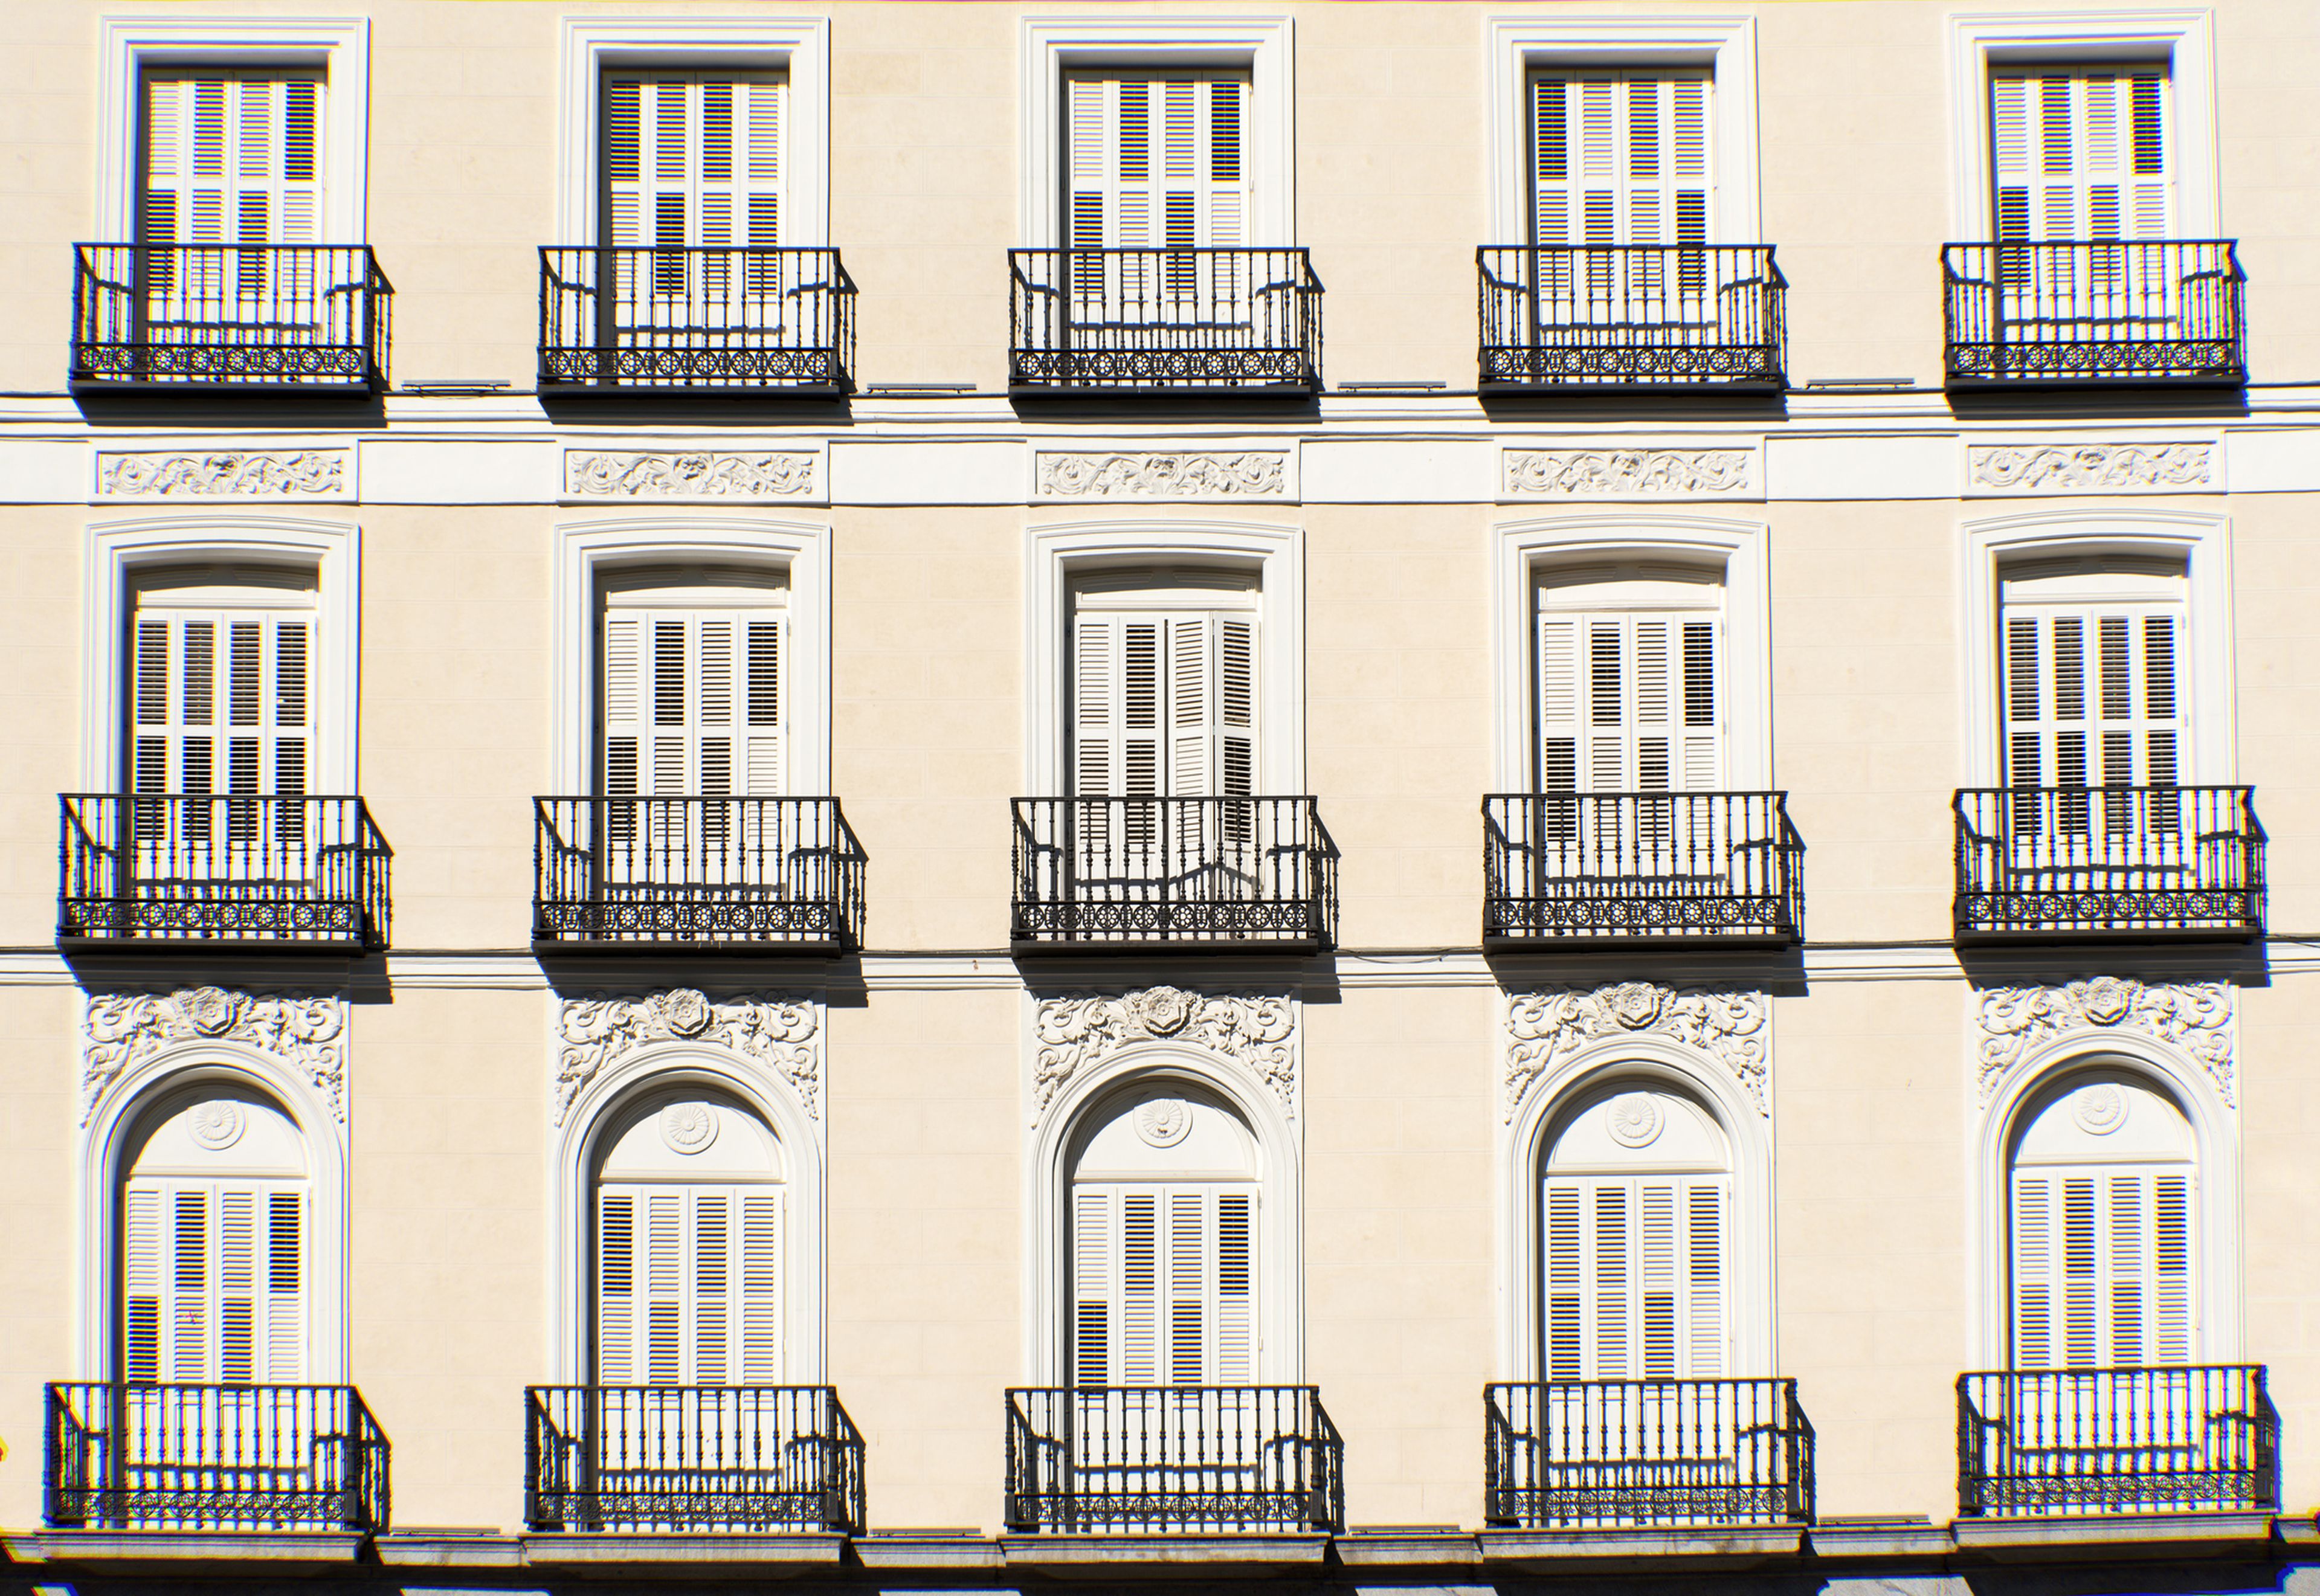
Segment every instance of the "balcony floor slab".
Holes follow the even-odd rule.
[[[1061,1577],[1112,1578],[1255,1575],[1321,1567],[1328,1559],[1330,1538],[1324,1534],[1219,1532],[1004,1536],[1000,1542],[1007,1565]]]
[[[524,1563],[530,1567],[564,1567],[590,1571],[721,1573],[744,1567],[758,1573],[808,1573],[835,1567],[843,1560],[847,1537],[839,1533],[666,1532],[645,1530],[621,1533],[560,1532],[527,1535],[522,1541]]]
[[[263,1564],[269,1573],[322,1572],[357,1562],[368,1537],[359,1532],[339,1530],[235,1530],[186,1528],[113,1529],[64,1528],[5,1537],[8,1557],[16,1563],[59,1564],[124,1573],[148,1568],[181,1568],[189,1564]]]
[[[1475,1538],[1485,1566],[1530,1573],[1570,1572],[1573,1563],[1582,1561],[1592,1570],[1612,1565],[1675,1564],[1685,1567],[1738,1566],[1797,1555],[1803,1548],[1805,1530],[1797,1525],[1591,1527],[1563,1529],[1485,1530]]]
[[[2220,1546],[2243,1546],[2252,1552],[2271,1541],[2273,1515],[2266,1510],[2171,1513],[2098,1512],[2063,1517],[1959,1519],[1953,1528],[1958,1549],[1997,1559],[2083,1558],[2089,1552],[2113,1549],[2136,1556],[2204,1555]]]

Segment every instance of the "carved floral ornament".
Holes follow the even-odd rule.
[[[2156,1039],[2180,1051],[2205,1071],[2226,1106],[2235,1102],[2234,992],[2229,982],[2211,981],[2148,984],[2134,978],[2106,975],[2057,984],[1985,988],[1979,994],[1979,1090],[1980,1101],[1988,1103],[2007,1074],[2033,1050],[2071,1033],[2133,1032]]]
[[[98,492],[104,497],[332,497],[346,493],[349,453],[340,449],[281,452],[164,452],[104,453],[98,456]]]
[[[567,492],[574,496],[682,499],[715,498],[793,498],[810,495],[814,487],[818,455],[812,452],[612,452],[569,450],[565,455]]]
[[[1667,987],[1646,982],[1627,982],[1597,988],[1509,994],[1503,1111],[1506,1121],[1512,1122],[1533,1085],[1588,1043],[1626,1036],[1647,1036],[1673,1042],[1726,1070],[1763,1114],[1769,1115],[1767,1040],[1771,1006],[1761,991]]]
[[[1199,453],[1112,452],[1042,453],[1038,456],[1037,485],[1040,495],[1060,497],[1199,498],[1281,497],[1286,493],[1287,453],[1279,451]]]
[[[1572,451],[1504,450],[1504,491],[1512,495],[1614,498],[1742,494],[1751,485],[1754,451],[1750,449],[1628,449]]]
[[[1151,1039],[1179,1040],[1235,1061],[1275,1094],[1290,1118],[1296,1115],[1295,1005],[1287,995],[1239,993],[1201,994],[1165,984],[1128,993],[1040,999],[1036,1013],[1035,1124],[1070,1081],[1126,1046]]]
[[[172,1045],[205,1040],[231,1043],[275,1056],[304,1076],[327,1101],[334,1118],[344,1120],[346,1000],[342,997],[260,994],[205,985],[163,994],[89,994],[84,1014],[81,1123],[86,1125],[108,1085],[143,1061]]]
[[[711,998],[695,989],[677,988],[636,998],[599,995],[564,1001],[559,1015],[555,1119],[561,1125],[582,1091],[608,1068],[636,1049],[657,1043],[684,1041],[717,1047],[745,1062],[775,1071],[793,1086],[809,1117],[820,1119],[820,1034],[814,1003],[793,998]]]
[[[2114,444],[2062,446],[1974,446],[1968,449],[1969,480],[1977,487],[2026,493],[2094,490],[2194,488],[2213,485],[2214,445],[2204,443]]]

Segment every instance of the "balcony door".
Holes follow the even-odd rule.
[[[1718,304],[1707,255],[1669,257],[1660,252],[1669,246],[1705,246],[1713,235],[1714,180],[1710,129],[1712,79],[1707,69],[1654,68],[1538,71],[1529,79],[1532,243],[1551,249],[1575,248],[1590,251],[1576,258],[1555,252],[1541,256],[1536,266],[1537,312],[1543,323],[1609,327],[1716,326]]]
[[[140,180],[135,213],[146,340],[182,343],[193,331],[229,341],[307,342],[320,329],[298,326],[320,308],[319,261],[311,255],[283,254],[258,246],[319,244],[322,213],[322,150],[323,78],[319,69],[182,68],[150,70],[143,75]]]
[[[1071,72],[1065,78],[1063,239],[1074,250],[1239,250],[1250,244],[1251,177],[1243,142],[1249,81],[1246,71],[1103,69]],[[1073,322],[1084,328],[1172,323],[1201,329],[1208,343],[1225,345],[1250,333],[1254,283],[1243,258],[1188,253],[1143,256],[1072,255],[1065,258]]]

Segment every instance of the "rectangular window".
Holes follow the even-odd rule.
[[[782,665],[786,643],[785,591],[778,586],[621,584],[605,591],[602,616],[602,791],[606,797],[778,796],[784,788],[784,712]]]
[[[1254,793],[1257,729],[1255,619],[1248,612],[1082,607],[1074,613],[1070,726],[1074,791],[1077,795],[1245,797]]]
[[[1994,69],[1989,81],[1994,231],[1998,240],[2058,241],[2161,239],[2172,236],[2174,206],[2169,73],[2162,64],[2111,67],[2065,66]]]
[[[1560,69],[1534,73],[1529,83],[1532,239],[1536,244],[1590,247],[1706,244],[1711,236],[1714,183],[1710,139],[1711,77],[1704,69],[1658,68],[1586,71]]]
[[[1587,793],[1717,791],[1724,784],[1724,757],[1720,691],[1721,616],[1710,609],[1586,610],[1584,588],[1544,589],[1536,617],[1537,790]]]
[[[612,71],[605,75],[603,92],[600,213],[606,244],[650,249],[650,290],[656,295],[716,298],[753,271],[762,279],[778,272],[773,261],[687,251],[772,249],[784,243],[787,202],[788,81],[779,73]]]

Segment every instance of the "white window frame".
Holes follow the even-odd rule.
[[[1021,131],[1023,183],[1017,234],[1024,249],[1049,249],[1061,245],[1064,75],[1070,68],[1114,67],[1243,68],[1250,73],[1249,102],[1243,119],[1253,199],[1247,220],[1249,248],[1278,248],[1294,245],[1292,27],[1290,17],[1033,15],[1022,18]]]
[[[2165,61],[2173,85],[2174,229],[2182,239],[2219,237],[2212,12],[2203,8],[2161,11],[2118,10],[1965,14],[1949,17],[1948,77],[1953,156],[1953,239],[1978,242],[1995,238],[1989,119],[1991,68],[2027,62],[2042,64]]]
[[[150,67],[314,68],[324,73],[322,201],[319,243],[358,246],[367,240],[367,212],[369,23],[365,17],[225,18],[188,15],[105,17],[101,23],[95,226],[96,241],[131,242],[140,177],[142,73]]]
[[[2185,627],[2189,634],[2178,649],[2189,683],[2184,703],[2189,726],[2180,778],[2186,785],[2228,784],[2235,781],[2235,693],[2232,658],[2233,619],[2228,520],[2223,516],[2160,510],[2082,509],[2034,512],[1967,521],[1962,529],[1961,585],[1965,612],[1961,629],[1964,786],[1990,788],[2002,784],[2000,681],[2001,582],[2007,568],[2039,561],[2115,555],[2137,559],[2180,560],[2186,569]]]
[[[739,15],[725,17],[566,17],[561,31],[561,140],[563,182],[558,199],[558,244],[572,248],[596,243],[601,197],[602,80],[607,68],[677,69],[727,68],[784,71],[789,78],[789,120],[782,243],[784,248],[826,247],[829,223],[829,23],[827,18]]]
[[[1758,124],[1754,20],[1746,16],[1655,17],[1614,15],[1550,17],[1532,14],[1488,17],[1484,23],[1491,85],[1488,153],[1491,230],[1487,243],[1520,244],[1531,238],[1528,77],[1536,68],[1674,66],[1708,68],[1711,75],[1711,142],[1715,197],[1710,206],[1713,243],[1755,244],[1772,242],[1763,238],[1756,140]]]
[[[129,687],[127,639],[136,579],[148,571],[213,564],[290,567],[314,573],[316,636],[311,657],[315,731],[310,748],[309,792],[326,795],[358,793],[359,532],[352,523],[209,514],[98,523],[91,527],[85,568],[88,574],[84,618],[83,676],[86,693],[81,774],[84,791],[125,791],[126,703]]]
[[[1255,574],[1259,698],[1254,793],[1261,796],[1305,793],[1303,679],[1303,533],[1300,528],[1247,523],[1139,521],[1062,523],[1032,527],[1029,536],[1025,793],[1062,796],[1071,792],[1066,681],[1073,579],[1097,570],[1123,567],[1240,569]]]
[[[597,764],[601,575],[617,567],[700,564],[785,568],[788,585],[788,633],[783,704],[785,713],[784,792],[793,796],[830,795],[830,527],[825,523],[702,515],[591,521],[560,524],[555,533],[551,699],[551,768],[558,793],[582,796],[595,792]]]
[[[1507,523],[1496,527],[1492,577],[1495,792],[1527,793],[1536,790],[1535,593],[1540,575],[1559,567],[1630,563],[1689,566],[1717,571],[1723,585],[1724,782],[1728,791],[1773,790],[1767,528],[1762,521],[1618,512]]]

